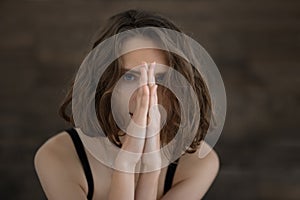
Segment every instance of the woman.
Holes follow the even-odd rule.
[[[48,199],[144,199],[180,200],[185,199],[193,200],[201,199],[207,191],[218,173],[219,167],[219,160],[215,151],[211,150],[209,154],[200,160],[198,156],[200,143],[204,149],[211,149],[203,140],[208,129],[211,111],[211,102],[206,85],[198,72],[181,57],[173,53],[156,48],[146,48],[127,52],[121,56],[105,70],[99,81],[95,96],[95,104],[98,121],[110,142],[122,150],[114,160],[114,166],[110,167],[104,164],[88,151],[78,136],[79,128],[71,128],[63,131],[51,138],[40,147],[35,156],[35,167],[42,186]],[[157,151],[171,141],[174,137],[181,121],[179,103],[171,91],[159,84],[166,76],[168,68],[173,68],[180,72],[190,83],[196,93],[201,111],[201,119],[197,129],[197,133],[189,147],[177,160],[166,167],[160,167],[162,163],[160,154],[155,154],[150,160],[143,156],[145,153]],[[165,28],[181,32],[171,21],[157,14],[139,10],[129,10],[113,16],[109,19],[93,46],[93,50],[107,38],[119,33],[136,28],[151,27]],[[135,44],[143,44],[156,47],[163,39],[157,42],[145,37],[133,37],[123,41],[122,50],[130,49]],[[112,101],[119,110],[121,120],[127,107],[131,119],[124,130],[115,123],[111,108]],[[75,127],[73,112],[69,116],[66,111],[68,106],[72,101],[73,85],[60,108],[60,115]],[[138,165],[144,167],[152,167],[153,170],[139,172],[133,171]],[[134,83],[137,87],[133,94],[129,95],[124,91]],[[135,156],[128,158],[121,152],[133,152]],[[162,113],[157,104],[161,105],[165,108],[166,116]],[[127,105],[122,100],[127,98],[131,99]],[[163,117],[165,121],[165,125],[161,123]]]

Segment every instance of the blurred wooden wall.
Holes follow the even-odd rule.
[[[57,115],[58,106],[64,95],[71,78],[77,70],[90,47],[90,40],[95,32],[110,15],[131,8],[140,8],[160,12],[173,20],[189,35],[198,41],[209,53],[216,63],[223,78],[227,93],[228,109],[226,121],[222,134],[215,148],[221,158],[221,171],[204,199],[251,200],[255,199],[284,200],[300,199],[300,160],[299,107],[300,95],[299,90],[300,54],[300,1],[294,0],[210,0],[164,1],[154,0],[144,1],[132,0],[128,1],[114,0],[106,1],[84,0],[1,0],[0,5],[0,64],[1,68],[0,101],[0,199],[45,199],[33,167],[33,157],[36,150],[45,140],[68,126]]]

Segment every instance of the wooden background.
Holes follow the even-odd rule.
[[[45,199],[33,167],[33,156],[38,147],[47,139],[68,126],[58,117],[57,110],[71,78],[77,70],[90,47],[90,40],[95,32],[110,15],[131,8],[141,8],[159,12],[174,20],[186,33],[198,41],[209,53],[216,63],[223,78],[227,93],[228,109],[227,116],[223,132],[215,148],[221,158],[221,169],[215,181],[204,199],[254,200],[252,199],[281,200],[300,199],[300,155],[299,111],[300,94],[299,90],[300,58],[300,0],[208,0],[166,1],[154,0],[144,1],[132,0],[128,1],[114,0],[105,1],[85,0],[3,0],[0,3],[0,91],[0,199]]]

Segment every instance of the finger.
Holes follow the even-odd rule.
[[[147,118],[149,103],[149,93],[150,93],[149,89],[147,85],[147,77],[146,64],[140,68],[140,75],[141,73],[140,80],[140,86],[138,89],[136,99],[136,107],[134,112],[132,118],[139,126],[146,127],[147,122]]]
[[[156,94],[157,85],[155,84],[155,80],[154,71],[156,64],[154,61],[152,64],[151,62],[148,72],[148,82],[150,90],[150,96],[149,109],[154,105],[158,104],[157,103],[157,92]]]
[[[145,118],[146,120],[147,118],[147,117],[149,106],[149,94],[146,94],[149,92],[145,92],[143,91],[139,93],[143,93],[141,95],[137,95],[136,100],[136,105],[133,113],[132,114],[132,118],[135,119],[140,119],[135,121],[139,121],[142,126]]]
[[[154,117],[156,122],[159,123],[160,119],[160,115],[158,107],[158,98],[157,91],[158,85],[155,84],[153,87],[152,91],[152,95],[150,97],[151,104],[153,113],[153,117]]]
[[[157,103],[158,102],[157,93],[157,88],[158,86],[156,84],[150,88],[150,94],[149,111],[149,118],[150,122],[147,130],[147,137],[151,137],[159,133],[160,129],[160,115]]]
[[[149,108],[157,104],[158,102],[157,93],[157,89],[158,85],[154,84],[153,86],[150,86],[150,97]]]
[[[150,87],[154,85],[155,83],[155,79],[154,72],[156,64],[156,62],[154,62],[150,64],[148,72],[148,83]]]
[[[140,79],[140,87],[144,85],[147,85],[147,81],[148,79],[147,74],[148,66],[146,62],[145,61],[143,66],[141,66],[140,71],[141,74]]]
[[[137,105],[140,109],[144,109],[142,110],[147,113],[148,112],[149,98],[149,89],[147,85],[147,80],[148,80],[147,76],[147,72],[146,68],[148,68],[146,62],[145,65],[141,67],[140,72],[141,73],[140,80],[140,87],[138,91],[137,97],[138,99]]]
[[[145,85],[140,88],[139,87],[138,93],[136,99],[136,104],[137,102],[136,108],[134,111],[132,118],[127,128],[127,134],[136,138],[144,139],[146,135],[147,118],[149,99],[149,90],[147,85]]]
[[[141,77],[140,75],[139,86],[137,93],[137,101],[136,99],[137,106],[139,109],[142,105],[140,105],[144,102],[145,104],[148,102],[143,101],[142,100],[143,96],[150,92],[148,92],[146,87],[144,86],[147,86],[147,80],[148,80],[147,76],[147,72],[146,67],[147,69],[147,65],[145,62],[143,66],[141,66],[140,71]],[[143,108],[145,106],[143,103]],[[147,101],[147,99],[145,100]]]

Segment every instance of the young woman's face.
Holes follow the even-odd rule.
[[[153,48],[146,48],[132,51],[121,56],[122,70],[124,74],[120,79],[117,88],[115,92],[115,102],[114,102],[117,106],[118,113],[122,115],[127,117],[135,112],[136,106],[136,97],[138,86],[139,88],[140,72],[139,70],[145,61],[149,65],[153,62],[157,63],[154,73],[155,75],[155,81],[159,83],[164,77],[164,75],[168,69],[168,64],[166,54],[162,50]],[[125,41],[123,48],[130,48],[134,45],[143,43],[146,46],[156,46],[151,40],[143,38],[133,38]],[[129,94],[129,91],[134,91],[132,95]],[[128,107],[126,110],[126,106]]]

